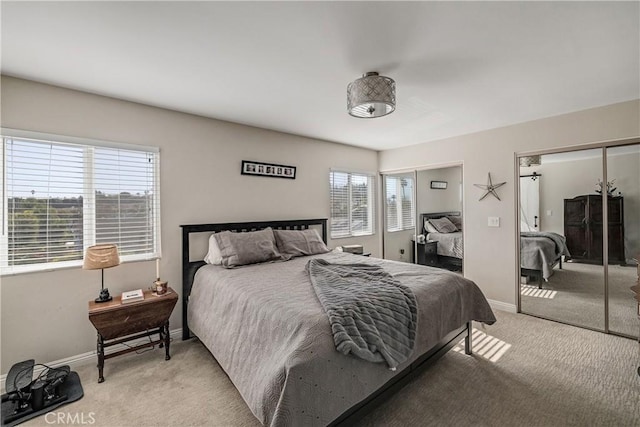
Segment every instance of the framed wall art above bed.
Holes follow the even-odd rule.
[[[241,175],[248,175],[280,178],[295,179],[296,175],[296,166],[291,166],[243,160],[241,167]]]
[[[430,184],[430,188],[433,189],[439,189],[443,190],[447,189],[448,183],[445,181],[431,181]]]

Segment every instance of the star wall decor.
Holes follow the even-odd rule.
[[[478,184],[474,184],[474,187],[475,186],[484,190],[485,190],[485,192],[479,200],[480,201],[482,200],[490,194],[491,194],[496,197],[499,201],[501,200],[496,191],[495,190],[500,187],[507,183],[503,182],[494,184],[491,179],[490,173],[488,173],[488,180],[486,185]]]

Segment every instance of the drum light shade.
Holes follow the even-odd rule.
[[[348,85],[347,90],[348,111],[351,116],[362,118],[373,118],[385,116],[393,112],[396,106],[395,81],[389,77],[381,76],[376,72],[368,72],[358,79]]]
[[[541,165],[541,156],[539,155],[535,155],[531,156],[524,156],[519,158],[519,165],[522,167],[526,167],[537,166]]]

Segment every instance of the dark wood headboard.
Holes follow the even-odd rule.
[[[448,212],[425,213],[420,214],[420,226],[421,234],[426,234],[424,228],[424,224],[425,220],[432,219],[436,219],[441,218],[447,216],[460,216],[462,215],[461,211],[452,211]]]
[[[182,320],[183,341],[191,337],[187,322],[187,316],[188,302],[195,274],[199,268],[206,264],[203,260],[191,261],[190,256],[190,235],[193,233],[215,233],[223,231],[242,232],[254,231],[264,229],[270,227],[274,229],[299,230],[308,229],[312,226],[321,226],[321,236],[324,242],[327,243],[327,219],[304,219],[302,220],[289,220],[224,223],[181,225],[182,231]]]

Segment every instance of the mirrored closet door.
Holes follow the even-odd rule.
[[[418,263],[446,269],[462,273],[463,265],[462,200],[462,165],[417,171],[416,191],[417,207],[417,220],[418,240],[417,245]]]
[[[604,268],[602,264],[603,233],[602,212],[602,198],[595,191],[603,173],[602,149],[591,149],[533,156],[521,157],[519,161],[520,171],[519,199],[520,221],[520,295],[522,312],[579,326],[600,330],[605,329],[604,278]]]
[[[384,241],[383,252],[385,259],[412,263],[415,262],[415,244],[414,239],[416,234],[415,217],[415,171],[410,172],[383,175],[383,193],[384,225],[383,237]]]
[[[463,256],[462,213],[462,165],[399,173],[383,174],[384,226],[383,238],[384,259],[416,263],[462,273]]]
[[[520,263],[520,310],[524,313],[583,327],[638,338],[637,306],[630,288],[636,281],[636,265],[640,250],[640,165],[640,144],[519,157],[519,161]],[[606,171],[603,166],[606,157]]]
[[[609,262],[607,270],[608,308],[609,321],[608,325],[611,332],[632,337],[638,337],[637,303],[629,288],[635,284],[637,279],[636,263],[640,258],[640,144],[606,148],[607,166],[607,183],[602,185],[608,195],[607,223],[608,237],[608,254]]]

